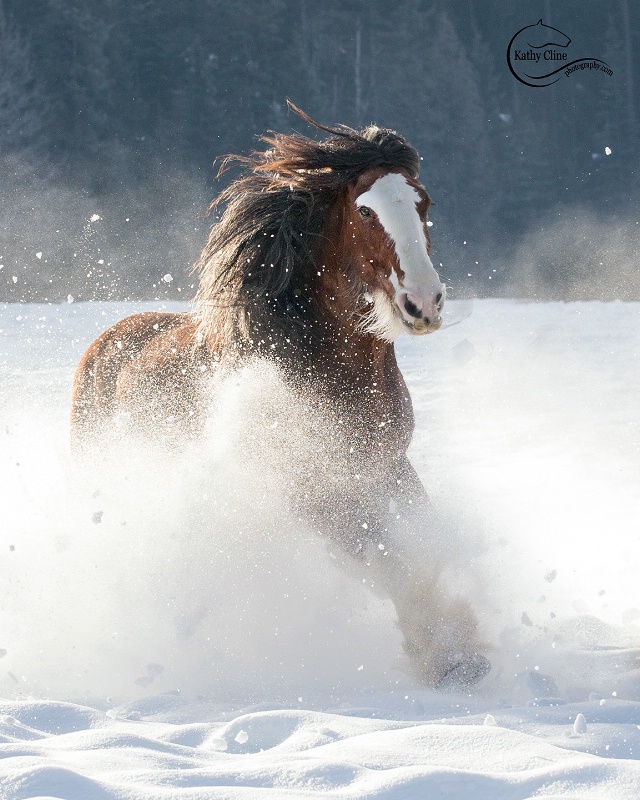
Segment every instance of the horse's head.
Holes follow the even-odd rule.
[[[330,128],[317,123],[290,102],[292,109],[313,126],[333,134],[321,142],[296,134],[271,133],[263,138],[269,149],[238,160],[249,169],[221,193],[216,203],[226,206],[221,220],[213,229],[197,267],[201,274],[198,300],[205,336],[220,336],[220,331],[249,347],[271,346],[281,336],[291,350],[295,341],[305,348],[315,346],[337,331],[339,336],[357,331],[391,342],[403,331],[415,334],[431,333],[441,327],[445,289],[430,261],[427,221],[429,197],[417,179],[420,161],[417,151],[395,131],[371,125],[359,131],[345,126]]]
[[[353,256],[353,263],[365,288],[367,305],[360,328],[392,342],[403,330],[413,334],[431,333],[439,329],[442,323],[441,312],[445,298],[445,288],[431,262],[427,214],[430,200],[423,186],[404,169],[390,170],[380,167],[365,172],[348,185],[344,231]]]

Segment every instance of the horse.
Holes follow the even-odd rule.
[[[441,328],[446,289],[433,266],[427,217],[431,199],[419,181],[419,155],[397,132],[374,125],[359,129],[321,125],[291,103],[290,107],[306,122],[330,136],[319,141],[302,135],[268,132],[260,140],[267,147],[249,155],[226,157],[220,171],[237,166],[241,172],[219,195],[210,208],[221,213],[193,270],[200,276],[193,310],[182,313],[149,312],[127,317],[102,334],[87,350],[75,373],[71,414],[73,450],[80,455],[111,431],[117,418],[126,417],[129,432],[154,439],[170,449],[202,436],[211,397],[211,376],[228,375],[257,360],[272,365],[290,388],[301,413],[310,419],[323,413],[328,434],[311,449],[308,467],[291,479],[294,506],[317,531],[339,545],[348,556],[370,564],[395,606],[410,665],[422,684],[444,690],[464,688],[480,680],[491,668],[477,635],[478,623],[467,601],[446,592],[435,571],[427,575],[412,562],[400,540],[390,543],[399,520],[428,545],[430,527],[437,525],[433,507],[406,453],[415,427],[411,399],[396,360],[394,341],[400,335],[425,336]],[[315,470],[317,478],[309,482],[308,470]]]

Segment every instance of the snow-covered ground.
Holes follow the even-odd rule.
[[[231,444],[261,388],[241,379],[227,389],[217,411],[218,442],[201,457],[163,465],[131,452],[99,477],[73,465],[68,452],[68,401],[72,372],[84,348],[101,330],[141,304],[0,305],[0,697],[0,797],[69,800],[274,797],[522,799],[534,797],[623,799],[640,797],[640,422],[640,303],[527,303],[487,300],[449,305],[449,327],[430,337],[398,340],[399,360],[415,401],[417,428],[410,454],[449,531],[447,576],[475,607],[493,666],[490,676],[465,696],[439,694],[419,688],[409,676],[391,603],[369,591],[364,575],[289,517],[277,498],[269,463],[234,462]]]

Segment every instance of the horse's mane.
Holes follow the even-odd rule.
[[[289,102],[290,107],[310,124],[333,135],[318,142],[297,133],[290,135],[272,132],[260,138],[269,149],[254,152],[249,156],[227,156],[219,172],[238,164],[243,172],[213,202],[211,209],[225,208],[194,268],[201,276],[196,301],[203,338],[227,348],[250,345],[251,349],[265,350],[282,337],[310,340],[316,335],[317,307],[311,290],[316,272],[316,259],[330,208],[347,185],[362,173],[376,167],[403,168],[416,178],[419,170],[419,157],[415,149],[394,131],[371,125],[359,131],[346,126],[330,128],[315,122]]]

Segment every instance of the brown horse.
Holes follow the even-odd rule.
[[[126,417],[128,429],[174,446],[201,435],[210,399],[211,375],[227,374],[257,359],[275,365],[305,415],[324,415],[324,432],[305,468],[289,477],[295,505],[310,523],[374,570],[396,605],[407,652],[417,675],[426,685],[453,688],[472,684],[488,672],[489,663],[478,651],[475,618],[464,599],[446,596],[435,565],[429,576],[412,564],[400,542],[381,548],[380,540],[391,541],[400,523],[428,541],[436,521],[425,492],[406,455],[414,424],[410,397],[396,361],[393,343],[398,334],[425,335],[441,328],[445,289],[431,263],[427,215],[431,200],[418,180],[419,157],[415,149],[393,131],[372,126],[359,130],[321,126],[293,107],[305,120],[332,135],[320,142],[298,135],[269,134],[263,138],[269,149],[238,159],[244,171],[212,204],[225,208],[196,266],[201,280],[193,313],[141,313],[117,323],[89,347],[76,372],[72,407],[73,449],[81,451],[107,436],[117,416]]]

